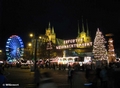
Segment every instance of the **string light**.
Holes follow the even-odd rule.
[[[56,46],[56,49],[62,49],[73,48],[80,47],[78,48],[83,48],[92,46],[92,42],[88,42],[90,43],[86,43],[76,44],[77,43],[73,44],[69,44]],[[67,40],[67,42],[68,42],[68,41]]]

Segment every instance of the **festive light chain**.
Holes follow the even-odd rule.
[[[80,39],[76,39],[64,40],[64,42],[62,43],[67,44],[79,42],[82,42],[83,40],[81,37]]]
[[[64,45],[56,46],[56,49],[60,49],[73,48],[77,48],[75,47],[79,48],[83,48],[92,46],[92,42],[88,42],[90,43],[86,43],[76,44],[70,44]]]

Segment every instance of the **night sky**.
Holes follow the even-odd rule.
[[[29,33],[34,32],[34,33],[45,34],[45,30],[48,26],[49,21],[51,24],[51,26],[54,26],[54,29],[57,36],[57,38],[66,39],[75,38],[77,37],[78,25],[78,21],[79,19],[80,29],[81,29],[82,16],[83,16],[83,20],[86,25],[86,19],[88,20],[88,24],[90,33],[93,40],[94,40],[95,35],[97,28],[101,28],[100,29],[104,35],[107,33],[113,33],[114,35],[113,37],[115,45],[115,48],[120,48],[120,1],[118,0],[109,0],[109,2],[104,2],[104,0],[1,0],[0,3],[0,48],[4,48],[7,40],[11,35],[15,34],[21,37],[24,43],[27,44],[27,41],[28,43],[30,39],[29,37]]]

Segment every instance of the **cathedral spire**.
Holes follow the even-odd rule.
[[[87,19],[86,18],[86,22],[87,32],[87,36],[89,36],[89,31]]]
[[[54,34],[54,27],[52,27],[52,34]]]
[[[79,19],[78,21],[78,37],[80,32],[79,23]]]
[[[84,28],[83,17],[82,15],[82,31],[85,32]]]

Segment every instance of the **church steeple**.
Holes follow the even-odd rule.
[[[86,22],[87,32],[87,36],[89,36],[89,31],[87,19],[86,18]]]
[[[54,34],[54,27],[52,27],[52,34]]]
[[[83,16],[82,19],[82,32],[85,32],[83,20]]]

